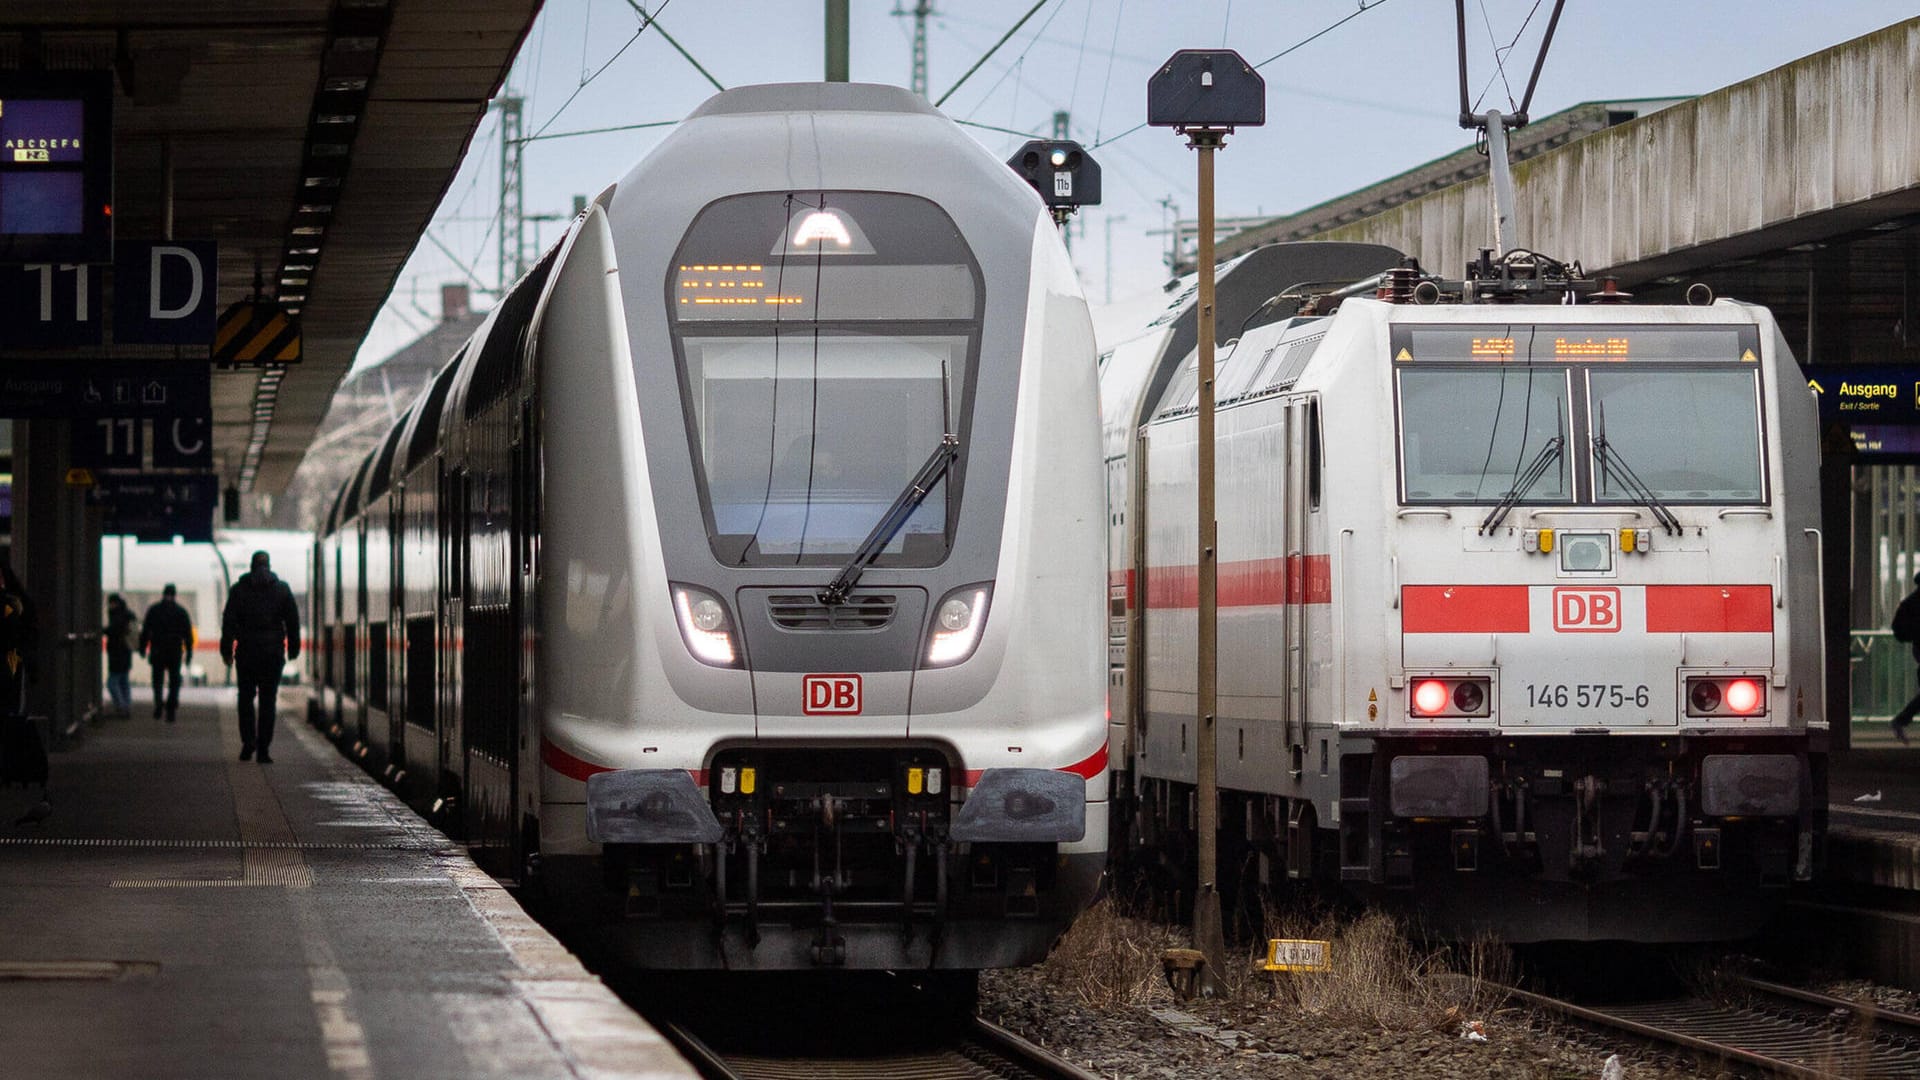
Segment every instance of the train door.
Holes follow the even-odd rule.
[[[1306,740],[1307,635],[1304,628],[1309,576],[1306,548],[1307,440],[1309,401],[1292,401],[1287,408],[1284,525],[1284,545],[1286,557],[1286,598],[1284,623],[1285,649],[1285,726],[1289,775],[1297,784],[1302,774]]]
[[[442,570],[441,622],[441,661],[438,666],[439,798],[443,809],[457,803],[465,778],[461,714],[461,679],[464,668],[464,600],[467,592],[468,502],[468,472],[465,467],[442,468],[438,547]],[[457,811],[446,815],[446,825],[451,828],[464,816]]]
[[[514,853],[516,871],[526,866],[528,856],[537,849],[537,827],[539,750],[533,724],[533,693],[530,649],[534,641],[533,616],[535,508],[538,454],[534,433],[534,406],[530,397],[522,402],[511,452],[510,477],[510,622],[513,660],[512,671],[512,804],[519,825]]]

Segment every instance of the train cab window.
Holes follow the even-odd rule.
[[[1623,463],[1653,495],[1665,502],[1749,503],[1762,501],[1763,487],[1758,373],[1751,368],[1704,370],[1646,366],[1588,372],[1589,424],[1595,436],[1603,436],[1616,462]],[[1639,503],[1622,468],[1604,467],[1596,451],[1593,472],[1596,503]]]
[[[960,437],[961,456],[875,561],[878,566],[929,566],[944,561],[950,542],[955,494],[962,483],[984,293],[976,260],[946,213],[922,198],[885,193],[805,192],[734,195],[702,210],[682,243],[666,282],[695,470],[714,554],[733,565],[838,565],[854,552],[948,432]]]
[[[1407,503],[1496,503],[1519,485],[1537,463],[1545,463],[1521,498],[1528,503],[1568,502],[1573,495],[1565,437],[1569,431],[1569,372],[1558,365],[1502,365],[1465,369],[1450,367],[1403,368],[1399,373],[1399,404],[1404,494]],[[1558,453],[1550,449],[1561,438]]]

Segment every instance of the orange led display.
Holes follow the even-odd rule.
[[[1471,340],[1469,356],[1477,358],[1511,359],[1515,350],[1515,340],[1510,337],[1477,338]]]
[[[1630,339],[1626,337],[1572,339],[1558,337],[1554,339],[1553,355],[1558,358],[1584,358],[1617,359],[1627,358],[1630,353]]]

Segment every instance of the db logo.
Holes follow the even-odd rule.
[[[858,674],[808,674],[803,677],[803,714],[808,715],[856,715],[862,712],[862,677]]]
[[[1620,631],[1620,590],[1616,587],[1599,587],[1579,588],[1563,587],[1554,589],[1552,598],[1554,629],[1558,632],[1615,633]]]

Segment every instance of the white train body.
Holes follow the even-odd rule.
[[[1222,350],[1217,385],[1219,562],[1218,763],[1227,841],[1260,865],[1414,901],[1433,923],[1525,939],[1721,939],[1753,931],[1787,882],[1810,875],[1824,802],[1816,413],[1803,378],[1768,312],[1726,300],[1707,306],[1411,304],[1349,298],[1330,317],[1286,319],[1253,329]],[[1181,848],[1194,772],[1197,618],[1194,353],[1167,356],[1174,320],[1110,352],[1105,369],[1115,611],[1112,688],[1124,733],[1135,844],[1162,853]]]
[[[632,963],[651,967],[967,969],[1037,961],[1095,890],[1107,856],[1099,425],[1092,326],[1062,245],[1037,196],[949,121],[903,89],[811,84],[744,88],[717,95],[592,207],[453,362],[437,424],[440,486],[405,479],[426,457],[395,453],[382,511],[346,499],[334,535],[390,513],[391,566],[416,579],[370,586],[375,608],[439,596],[437,702],[370,711],[342,727],[407,767],[415,793],[463,804],[471,840],[519,870],[536,850],[543,886]],[[408,639],[376,610],[396,692],[407,690]],[[514,377],[488,375],[490,348],[502,340]],[[396,427],[394,443],[414,442],[417,417]],[[496,709],[515,701],[505,740]],[[470,752],[476,718],[489,753]]]

